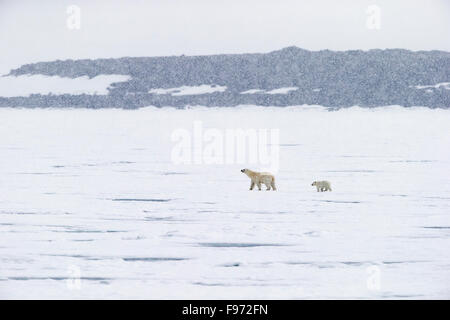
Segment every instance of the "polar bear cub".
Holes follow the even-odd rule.
[[[264,185],[268,188],[265,190],[269,191],[272,187],[272,190],[276,191],[275,182],[275,178],[271,173],[263,172],[257,172],[247,169],[242,169],[241,172],[246,174],[251,180],[250,190],[253,190],[255,183],[258,187],[258,190],[261,190],[261,184],[266,184]]]
[[[330,182],[328,181],[314,181],[312,184],[312,186],[316,186],[317,190],[317,192],[330,191],[332,191]]]

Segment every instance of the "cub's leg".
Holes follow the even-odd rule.
[[[255,186],[255,182],[253,181],[251,181],[250,189],[248,190],[253,190],[254,186]]]
[[[271,187],[269,183],[265,183],[266,189],[267,187],[266,191],[268,191],[272,188]]]
[[[316,189],[317,187],[317,192],[320,192],[321,188],[317,186]]]
[[[258,190],[261,191],[261,182],[257,182]]]

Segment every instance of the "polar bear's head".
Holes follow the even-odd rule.
[[[312,184],[312,186],[316,186],[317,182],[318,181],[314,181]]]
[[[241,169],[242,174],[243,173],[245,173],[249,170],[247,169]]]

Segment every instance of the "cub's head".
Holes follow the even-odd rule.
[[[243,173],[245,173],[249,170],[247,169],[241,169],[242,174]]]
[[[312,184],[312,186],[316,186],[317,185],[317,181],[314,181]]]

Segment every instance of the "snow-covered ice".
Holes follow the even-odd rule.
[[[310,298],[450,298],[450,129],[450,111],[439,109],[389,107],[372,109],[352,108],[330,111],[318,106],[277,108],[247,107],[232,108],[145,108],[137,110],[39,109],[0,109],[0,298],[118,298],[253,299]],[[248,164],[210,165],[176,165],[171,161],[172,133],[180,127],[190,131],[194,121],[202,121],[203,127],[221,130],[232,128],[280,129],[279,170],[276,176],[278,192],[248,191],[249,179],[239,171],[244,167],[257,168]],[[311,181],[331,180],[333,192],[316,193]]]

